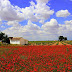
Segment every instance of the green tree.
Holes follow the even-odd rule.
[[[63,36],[59,36],[59,41],[63,41],[64,39],[64,37]]]
[[[64,37],[64,40],[67,40],[67,37]]]
[[[0,40],[3,40],[4,38],[5,33],[2,33],[1,31],[0,36]]]
[[[1,41],[6,43],[10,43],[10,41],[8,37],[5,33],[0,32],[0,39]]]

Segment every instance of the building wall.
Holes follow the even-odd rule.
[[[10,44],[20,44],[20,40],[10,40]]]
[[[20,42],[21,45],[28,44],[28,40],[26,40],[22,38],[21,37]]]
[[[20,40],[20,44],[23,45],[25,44],[25,41],[22,37]]]
[[[28,40],[26,40],[22,38],[19,40],[11,40],[10,38],[10,44],[22,44],[20,45],[28,44]]]

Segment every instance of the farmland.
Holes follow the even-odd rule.
[[[29,45],[51,45],[59,41],[29,41]]]
[[[4,45],[0,46],[0,72],[72,72],[72,47],[71,43],[72,41],[68,42],[70,41],[64,41],[60,42],[56,41],[46,41],[48,42],[41,41],[37,42],[39,41],[32,42],[34,41],[30,41],[29,44],[29,45],[22,46],[16,45],[17,46],[9,45]],[[70,45],[67,45],[68,44]]]

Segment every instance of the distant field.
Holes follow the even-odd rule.
[[[29,45],[51,45],[59,41],[29,41]]]
[[[59,44],[64,45],[69,45],[67,44],[72,45],[72,41],[29,41],[29,45],[61,45]]]
[[[26,45],[33,45],[31,46],[38,45],[72,45],[72,41],[28,41],[28,44]],[[1,44],[1,43],[0,41],[0,46],[6,45],[11,46],[21,46],[23,45],[12,44],[14,45],[10,44]]]

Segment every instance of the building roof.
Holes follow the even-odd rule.
[[[10,40],[19,40],[23,37],[9,37]],[[24,40],[26,40],[25,38]]]

